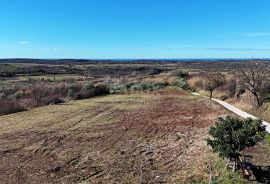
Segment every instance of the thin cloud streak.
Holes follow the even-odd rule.
[[[21,44],[30,44],[32,42],[24,41],[22,41],[17,43]]]
[[[259,32],[255,33],[246,33],[243,35],[250,37],[270,37],[270,32]]]
[[[59,48],[55,47],[56,48],[52,48],[40,49],[40,51],[46,51],[46,52],[50,51],[51,53],[51,51],[56,52],[60,50]]]
[[[233,48],[217,47],[176,47],[174,48],[167,48],[164,50],[170,50],[168,51],[173,50],[200,50],[217,51],[241,51],[245,52],[256,51],[270,51],[270,48]]]
[[[206,50],[219,51],[270,51],[270,48],[206,48]]]

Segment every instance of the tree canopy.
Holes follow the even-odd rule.
[[[223,85],[224,85],[225,81],[225,76],[220,73],[210,73],[208,74],[204,77],[203,84],[204,89],[210,92],[210,98],[212,98],[213,92],[215,89]]]
[[[257,102],[257,105],[259,108],[268,97],[270,89],[269,71],[269,67],[265,63],[259,62],[255,62],[246,66],[245,69],[240,70],[239,77],[239,82],[242,87],[252,93],[255,97]]]
[[[265,130],[265,126],[263,125],[261,120],[247,119],[243,119],[230,116],[225,117],[227,118],[219,118],[215,125],[210,128],[209,133],[212,137],[207,140],[208,145],[212,146],[213,151],[219,154],[219,156],[223,158],[227,158],[236,162],[239,160],[241,153],[245,148],[255,146],[258,141],[262,140],[265,135],[266,131]]]

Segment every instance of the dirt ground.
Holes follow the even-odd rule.
[[[73,102],[34,109],[24,112],[0,117],[0,183],[104,183],[108,184],[113,183],[188,183],[194,180],[200,180],[207,179],[208,175],[207,164],[212,161],[209,155],[210,151],[205,142],[209,126],[213,124],[216,118],[228,114],[226,110],[208,100],[187,95],[181,92],[163,92],[150,94],[125,94],[108,96]]]

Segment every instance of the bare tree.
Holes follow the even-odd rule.
[[[32,98],[35,102],[36,107],[37,106],[41,106],[42,102],[42,100],[47,94],[47,90],[44,82],[37,82],[36,84],[35,82],[31,88],[31,92]]]
[[[228,92],[228,97],[234,97],[236,93],[236,84],[237,84],[235,79],[231,79],[226,82],[227,83],[227,87],[226,85]]]
[[[266,99],[268,95],[270,88],[270,83],[269,76],[268,72],[269,70],[266,64],[261,61],[262,62],[255,62],[250,64],[246,67],[240,71],[239,78],[240,85],[245,89],[249,91],[253,94],[256,99],[258,107],[260,107]]]
[[[225,76],[223,74],[219,73],[211,73],[204,76],[203,82],[203,86],[205,90],[209,91],[210,95],[210,98],[212,98],[213,92],[216,88],[223,86],[225,82]]]

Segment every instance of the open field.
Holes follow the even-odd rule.
[[[208,174],[207,165],[211,163],[212,158],[210,149],[204,145],[208,127],[214,123],[215,118],[229,113],[217,105],[205,99],[188,96],[185,92],[165,91],[157,93],[116,95],[66,103],[61,105],[55,105],[33,109],[28,111],[0,117],[0,158],[1,162],[0,169],[0,183],[100,183],[158,183],[162,182],[177,183],[186,183],[197,180],[207,180]]]
[[[191,92],[198,92],[209,96],[209,91],[206,87],[208,77],[217,75],[224,76],[224,83],[213,92],[213,97],[219,98],[246,110],[247,104],[252,108],[248,111],[262,117],[270,117],[268,111],[269,101],[265,101],[263,107],[257,108],[249,102],[253,99],[245,90],[238,94],[238,88],[242,86],[236,83],[240,68],[250,61],[192,61],[188,62],[168,61],[68,61],[33,61],[29,60],[13,62],[2,64],[0,59],[0,136],[0,183],[208,183],[210,168],[214,169],[211,176],[216,183],[246,183],[240,177],[240,173],[234,173],[226,169],[225,161],[218,160],[216,156],[206,144],[209,128],[218,117],[232,114],[208,99],[192,96]],[[265,141],[245,152],[255,156],[252,162],[256,180],[262,182],[268,180],[270,161],[269,156],[270,144]]]

